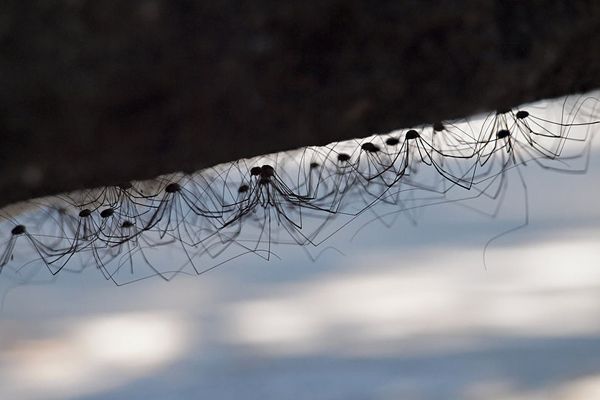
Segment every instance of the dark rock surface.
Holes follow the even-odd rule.
[[[0,12],[0,204],[61,191],[138,179],[180,170],[189,171],[248,156],[379,133],[419,123],[460,116],[537,99],[600,87],[600,1],[384,1],[322,0],[317,2],[277,0],[236,1],[146,0],[4,0]]]

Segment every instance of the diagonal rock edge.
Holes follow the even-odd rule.
[[[600,52],[596,51],[600,37],[600,3],[592,1],[538,1],[524,2],[464,1],[441,3],[384,1],[376,3],[326,0],[318,3],[262,0],[244,4],[230,0],[213,3],[177,0],[91,1],[82,0],[25,2],[15,0],[4,2],[0,31],[0,205],[66,191],[152,177],[174,171],[192,171],[244,157],[333,142],[527,102],[600,87]]]

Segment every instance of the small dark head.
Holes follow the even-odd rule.
[[[506,130],[501,130],[497,132],[497,139],[501,139],[510,136],[510,131]]]
[[[271,179],[274,175],[275,174],[274,169],[272,166],[268,165],[263,165],[261,168],[259,183],[260,185],[264,185],[270,183]]]
[[[386,139],[386,145],[390,146],[394,146],[399,144],[399,139],[394,137],[389,137],[391,138]]]
[[[274,173],[274,168],[270,165],[263,165],[261,168],[261,172],[260,174],[262,178],[270,178],[274,176],[275,172]]]
[[[252,167],[250,171],[251,176],[256,176],[260,175],[262,170],[261,167]]]
[[[26,231],[26,229],[24,225],[16,225],[11,231],[12,235],[16,235],[15,236],[24,234]]]
[[[519,119],[524,119],[528,117],[529,115],[529,113],[527,111],[521,110],[516,113],[516,117]]]
[[[238,189],[238,193],[244,193],[248,192],[249,188],[250,187],[246,184],[242,184]]]
[[[108,208],[101,211],[100,216],[103,218],[107,218],[113,215],[114,214],[114,210],[112,208]]]
[[[341,162],[348,162],[350,159],[350,155],[349,155],[346,153],[339,153],[337,157],[338,161]]]
[[[121,228],[126,229],[130,228],[134,226],[134,223],[128,220],[126,220],[121,224]]]
[[[165,188],[165,192],[168,193],[173,193],[178,192],[181,190],[181,186],[177,183],[169,183]]]
[[[132,188],[132,184],[129,182],[124,182],[126,183],[122,183],[118,185],[117,185],[119,189],[123,190],[127,190]]]
[[[434,132],[441,132],[446,129],[443,123],[438,121],[433,124],[433,128]]]
[[[362,144],[361,148],[362,150],[367,152],[374,153],[378,152],[380,149],[379,147],[371,142],[367,142],[363,144]]]
[[[415,130],[408,130],[410,131],[406,132],[406,137],[405,135],[406,140],[412,140],[416,139],[420,137],[419,133]]]
[[[82,218],[86,218],[90,216],[92,212],[90,209],[84,209],[80,211],[78,215]]]

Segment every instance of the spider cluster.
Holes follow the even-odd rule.
[[[366,138],[232,162],[190,174],[170,174],[151,181],[131,182],[28,201],[0,210],[0,272],[9,266],[18,272],[35,263],[41,263],[53,276],[64,270],[77,271],[90,266],[99,270],[105,278],[119,285],[152,276],[170,280],[178,273],[201,274],[245,253],[268,259],[273,255],[272,245],[298,245],[308,249],[315,248],[360,215],[370,211],[376,220],[389,225],[400,212],[416,219],[410,212],[429,202],[445,202],[450,191],[468,191],[471,196],[498,197],[508,170],[533,162],[545,169],[574,172],[568,160],[585,159],[589,152],[593,129],[600,121],[596,120],[598,100],[591,96],[557,103],[500,110],[478,118],[439,122]],[[551,108],[559,109],[555,118],[546,116]],[[387,213],[374,204],[383,205]]]

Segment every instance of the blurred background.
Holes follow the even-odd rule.
[[[4,273],[0,277],[0,399],[266,399],[588,399],[600,397],[600,212],[599,208],[600,146],[594,146],[587,174],[562,174],[540,168],[533,162],[518,167],[527,184],[524,189],[514,168],[509,174],[510,182],[498,202],[483,199],[421,207],[400,215],[389,228],[375,220],[377,207],[355,220],[327,242],[329,248],[313,260],[300,248],[278,246],[270,263],[252,255],[238,258],[201,277],[180,276],[167,283],[154,278],[117,288],[90,268],[49,281],[43,271],[26,284],[17,284]],[[113,184],[176,171],[187,172],[244,157],[340,140],[517,104],[526,101],[594,89],[600,85],[600,52],[595,52],[600,34],[600,3],[585,0],[512,2],[467,0],[447,2],[362,2],[358,0],[279,1],[104,0],[5,0],[0,11],[0,205],[69,190]],[[529,225],[492,241],[497,235],[522,224],[529,215]]]
[[[519,167],[528,187],[530,224],[490,243],[483,263],[484,247],[495,235],[525,222],[525,193],[515,169],[508,173],[509,182],[502,203],[478,200],[420,208],[416,225],[402,214],[389,229],[366,214],[343,229],[327,243],[337,250],[326,250],[314,262],[299,248],[278,246],[270,263],[252,255],[236,259],[201,277],[180,276],[168,283],[155,278],[116,288],[91,267],[78,274],[60,273],[55,281],[14,285],[2,278],[2,307],[0,313],[0,397],[8,399],[121,399],[208,398],[231,399],[591,399],[600,395],[600,212],[598,208],[600,169],[600,146],[594,145],[587,174],[569,175],[541,169],[533,162]],[[501,204],[496,219],[469,209],[492,210]]]

